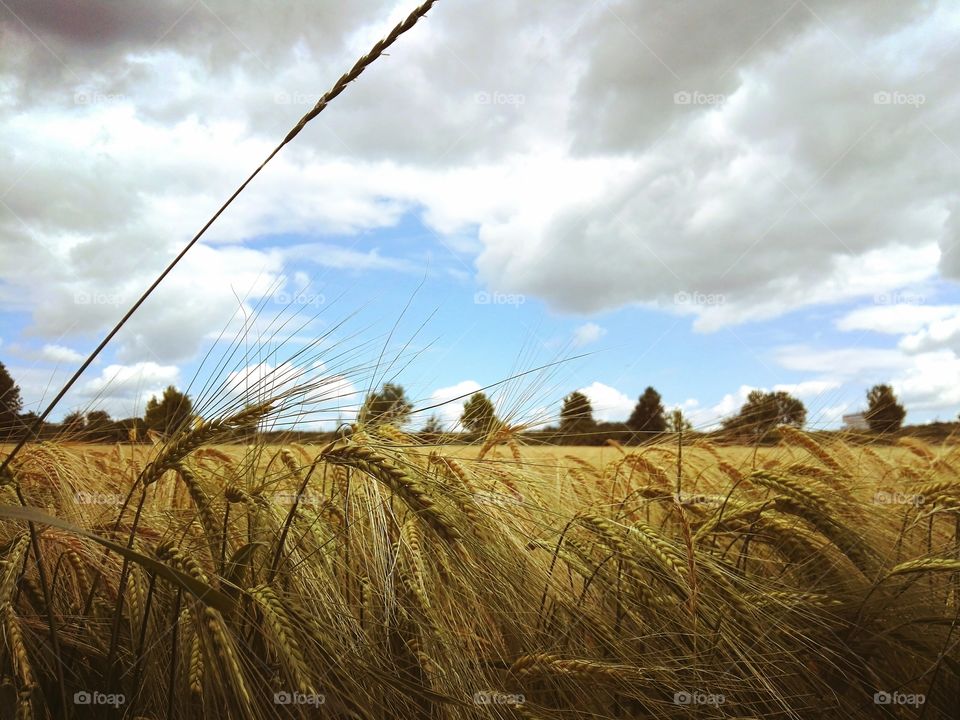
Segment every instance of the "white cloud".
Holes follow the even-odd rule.
[[[797,383],[777,384],[773,386],[773,391],[783,391],[801,399],[810,398],[817,398],[832,390],[838,389],[841,385],[840,381],[830,380],[809,380]]]
[[[124,362],[175,362],[189,356],[236,308],[231,289],[263,288],[250,274],[262,268],[266,286],[291,262],[354,270],[415,268],[411,259],[329,240],[394,226],[410,211],[463,248],[476,248],[477,275],[493,289],[542,297],[555,309],[583,312],[641,303],[692,316],[701,331],[781,314],[796,308],[888,292],[957,269],[958,165],[943,148],[958,145],[960,124],[949,72],[960,51],[951,39],[957,10],[909,1],[881,11],[863,0],[799,5],[777,0],[762,13],[717,7],[661,8],[653,24],[645,2],[582,9],[576,2],[492,4],[469,0],[454,12],[438,8],[285,150],[221,219],[167,284],[179,286],[145,306],[121,351]],[[240,4],[212,0],[181,18],[166,2],[147,9],[106,8],[97,27],[79,30],[31,3],[12,2],[93,86],[79,86],[37,39],[11,20],[3,21],[11,58],[0,77],[0,163],[15,185],[6,190],[0,300],[33,316],[30,329],[46,336],[106,327],[318,95],[316,77],[337,76],[401,8],[374,0],[342,6],[308,5],[268,18]],[[307,235],[310,241],[283,253],[260,247],[238,255],[221,246],[262,236]],[[185,296],[196,301],[180,334],[162,308]],[[873,93],[901,90],[924,96],[922,104],[877,103]],[[76,293],[98,293],[119,302],[76,306]],[[676,293],[721,298],[722,302],[677,304]],[[711,103],[677,101],[675,93],[716,94]],[[158,43],[143,28],[173,25]]]
[[[955,417],[960,403],[960,360],[954,352],[946,350],[926,352],[912,357],[913,362],[901,373],[892,379],[892,385],[909,410],[924,410],[946,415],[949,420]]]
[[[960,306],[952,305],[929,305],[905,303],[881,304],[857,308],[838,319],[836,323],[837,328],[844,331],[866,330],[874,332],[899,335],[918,332],[933,322],[949,319],[960,315]]]
[[[846,402],[825,406],[823,402],[830,402],[835,399],[836,391],[842,388],[842,384],[834,380],[811,380],[788,384],[776,384],[771,388],[742,385],[734,393],[726,393],[715,405],[703,407],[697,399],[689,399],[679,406],[696,430],[710,430],[719,428],[722,420],[737,414],[753,390],[774,391],[782,391],[787,392],[803,401],[807,410],[807,426],[814,427],[837,426],[842,414],[850,405]]]
[[[43,359],[51,362],[60,363],[77,363],[81,362],[85,359],[84,355],[70,348],[61,345],[53,344],[47,344],[43,346],[40,354]]]
[[[960,350],[960,307],[954,309],[953,314],[930,320],[921,328],[914,332],[904,336],[900,341],[899,345],[905,352],[917,353],[945,348]]]
[[[781,366],[791,370],[821,373],[840,380],[847,380],[880,376],[908,367],[911,363],[910,359],[899,350],[866,347],[816,348],[798,345],[780,347],[774,355]]]
[[[902,348],[892,349],[850,347],[827,349],[817,349],[799,346],[779,348],[777,355],[778,363],[792,370],[817,373],[821,380],[807,382],[811,390],[818,381],[827,385],[868,387],[877,383],[889,383],[908,409],[908,422],[912,421],[909,413],[916,411],[954,417],[960,402],[960,359],[952,349],[917,352],[909,352]],[[855,397],[846,397],[845,409],[858,409],[865,403],[859,391]],[[832,392],[825,385],[826,399],[832,401],[845,394],[842,388]],[[817,410],[825,416],[836,413],[838,406]]]
[[[296,365],[290,362],[282,362],[274,366],[269,363],[261,362],[241,368],[228,374],[224,383],[223,391],[235,398],[243,398],[247,403],[281,399],[281,409],[277,412],[276,429],[295,428],[305,430],[332,430],[340,423],[348,423],[354,421],[363,402],[363,395],[352,380],[341,374],[330,372],[321,362],[311,362],[305,365]]]
[[[721,420],[735,414],[740,410],[750,392],[756,388],[742,384],[735,393],[726,393],[719,402],[712,406],[702,408],[697,400],[688,400],[682,409],[696,430],[709,430],[718,428]]]
[[[625,421],[629,416],[636,402],[632,399],[617,389],[596,381],[590,385],[579,389],[591,402],[595,419],[602,421]]]
[[[464,380],[454,385],[437,389],[431,393],[427,405],[444,404],[432,410],[430,414],[436,414],[446,429],[452,429],[459,426],[459,420],[463,411],[463,406],[471,394],[480,391],[482,386],[474,380]],[[459,400],[453,400],[461,396],[466,396]],[[421,420],[426,421],[425,417]]]
[[[573,343],[575,347],[581,347],[596,342],[606,334],[607,330],[594,322],[589,322],[577,327],[574,332]]]
[[[102,368],[99,375],[83,382],[73,397],[82,398],[89,406],[108,411],[114,417],[127,417],[142,416],[147,402],[150,398],[159,396],[168,385],[179,385],[181,375],[176,365],[162,365],[152,362],[141,362],[129,365],[112,364]]]

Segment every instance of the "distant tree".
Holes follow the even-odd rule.
[[[397,384],[387,383],[378,391],[371,392],[365,400],[358,416],[358,421],[362,424],[374,425],[381,424],[392,424],[401,426],[407,422],[413,406],[406,397],[403,387]]]
[[[483,392],[478,392],[472,395],[464,405],[460,421],[468,431],[476,433],[485,433],[490,431],[496,423],[495,410],[493,403]]]
[[[64,429],[69,432],[77,432],[83,429],[86,423],[86,420],[82,412],[78,411],[74,411],[66,415],[61,423]]]
[[[760,390],[753,390],[749,394],[746,401],[737,415],[722,422],[725,428],[734,430],[750,436],[757,437],[764,435],[778,425],[784,424],[802,427],[806,419],[806,410],[802,402],[785,391],[767,392]]]
[[[105,411],[91,411],[86,416],[87,427],[96,427],[101,428],[111,424],[110,414]]]
[[[668,428],[661,396],[653,387],[647,387],[640,397],[627,422],[627,426],[632,430],[638,432],[663,432]]]
[[[620,443],[628,441],[633,434],[623,421],[612,422],[604,421],[598,421],[592,430],[590,436],[580,439],[584,444],[600,446],[605,444],[610,440],[614,440]]]
[[[192,402],[189,397],[171,385],[165,389],[160,400],[153,396],[148,402],[144,418],[144,423],[147,428],[158,432],[167,434],[175,431],[184,426],[193,415]]]
[[[899,402],[891,386],[884,384],[877,384],[867,392],[867,401],[868,407],[865,414],[865,418],[871,431],[884,433],[896,431],[901,427],[906,415],[906,410]]]
[[[124,418],[113,423],[115,430],[116,439],[121,442],[141,442],[147,439],[144,430],[144,422],[142,418]]]
[[[117,431],[108,413],[104,411],[90,411],[86,417],[86,436],[88,440],[98,442],[111,441],[115,439],[125,439],[118,436]]]
[[[687,432],[693,429],[691,422],[684,416],[681,408],[676,408],[667,415],[667,430],[671,432]]]
[[[8,435],[16,431],[20,426],[18,421],[22,406],[22,401],[20,389],[11,376],[4,365],[0,361],[0,435]]]
[[[563,404],[560,415],[560,432],[568,434],[589,432],[595,427],[596,423],[593,417],[593,408],[588,398],[581,392],[575,391],[564,398]]]
[[[442,434],[444,430],[443,424],[438,416],[434,414],[428,418],[421,431],[423,434],[436,435]]]

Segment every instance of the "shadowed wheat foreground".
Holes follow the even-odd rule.
[[[192,428],[154,448],[28,446],[12,463],[3,488],[0,587],[4,705],[20,717],[239,718],[302,717],[359,718],[791,718],[951,717],[958,693],[958,521],[960,510],[960,457],[915,442],[895,453],[838,443],[824,444],[790,431],[779,446],[758,457],[701,442],[677,459],[674,446],[608,447],[603,464],[560,452],[552,460],[514,443],[472,450],[423,445],[392,426],[361,428],[325,447],[216,444],[225,436],[270,414],[266,403]],[[48,638],[49,617],[55,620],[66,688],[60,689]],[[34,556],[24,520],[34,520],[41,554]],[[17,489],[30,508],[18,508]]]

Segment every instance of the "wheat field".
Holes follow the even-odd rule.
[[[795,718],[952,717],[958,693],[958,662],[960,462],[956,449],[906,441],[892,449],[825,443],[793,430],[771,449],[721,448],[704,441],[679,449],[672,444],[637,447],[570,448],[429,446],[391,426],[362,428],[326,446],[219,445],[217,436],[269,410],[260,406],[195,426],[157,447],[33,444],[18,454],[3,485],[0,596],[4,706],[18,717],[239,718]]]

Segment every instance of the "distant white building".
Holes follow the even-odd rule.
[[[842,418],[845,429],[854,430],[868,430],[869,426],[864,413],[843,414]]]

